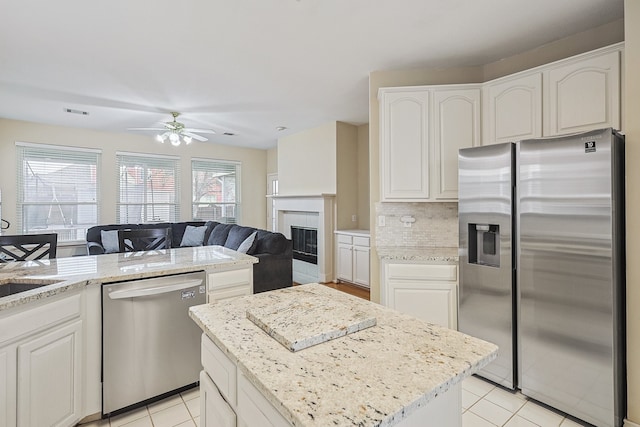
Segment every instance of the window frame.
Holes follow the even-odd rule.
[[[31,234],[56,232],[58,236],[58,244],[75,244],[86,241],[86,232],[88,228],[100,224],[101,216],[101,188],[102,150],[89,148],[15,141],[16,155],[16,218],[18,233],[23,234]],[[58,195],[62,195],[64,200],[64,177],[59,181],[47,184],[29,167],[31,175],[36,178],[36,182],[51,186],[52,199],[47,201],[28,200],[26,186],[28,180],[24,162],[35,161],[39,159],[43,162],[42,170],[47,171],[50,166],[55,163],[66,164],[72,167],[88,166],[94,178],[93,185],[87,193],[87,186],[79,190],[74,188],[74,193],[77,199],[78,194],[88,194],[94,201],[67,201],[58,199]],[[35,227],[26,228],[29,215],[24,210],[30,206],[49,206],[49,213],[46,220],[45,228]],[[63,219],[59,228],[50,228],[49,220],[53,211]],[[91,208],[87,211],[86,207],[93,207],[96,216],[88,223],[80,219],[80,216],[87,216],[87,212],[91,212]],[[88,181],[84,180],[73,179],[74,185]],[[66,217],[71,209],[70,223],[68,225]],[[63,191],[61,192],[56,186],[61,186]],[[46,174],[52,174],[57,171],[53,170]],[[47,164],[47,158],[52,160]]]
[[[193,220],[209,221],[209,220],[226,223],[239,223],[242,216],[241,181],[242,171],[242,164],[240,161],[216,159],[204,158],[191,158],[191,216]],[[234,168],[234,201],[226,201],[228,200],[219,201],[203,202],[199,200],[195,200],[196,196],[196,172],[207,172],[220,173],[229,168]],[[214,209],[212,217],[201,217],[197,214],[204,204],[217,205],[222,211],[231,206],[234,213],[233,220],[229,221],[230,216],[217,216]],[[210,169],[205,168],[206,164],[212,166]]]
[[[180,221],[180,186],[181,174],[180,169],[181,157],[175,156],[118,151],[115,156],[116,170],[116,210],[115,215],[117,224],[140,223],[175,222]],[[147,200],[148,194],[147,183],[152,180],[146,172],[153,168],[158,169],[165,169],[173,173],[173,201],[153,201],[154,193],[151,189],[151,201]],[[122,201],[122,167],[129,163],[142,165],[142,177],[143,191],[141,201]],[[125,207],[134,208],[139,205],[141,209],[139,220],[129,219],[128,212],[123,219],[121,210]],[[156,206],[161,212],[163,208],[168,208],[168,218],[154,217],[149,220],[149,208],[154,215]],[[168,165],[172,167],[163,168]]]

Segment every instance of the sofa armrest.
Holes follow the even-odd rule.
[[[259,259],[258,263],[253,265],[254,293],[258,293],[278,289],[289,287],[293,285],[292,266],[292,254],[290,250],[282,254],[254,254],[254,256]]]
[[[87,251],[89,255],[98,255],[106,253],[102,245],[96,242],[87,242]]]

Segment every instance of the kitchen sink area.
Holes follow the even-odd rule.
[[[24,292],[40,288],[52,284],[59,283],[59,281],[53,280],[22,279],[12,279],[8,280],[0,281],[0,298],[13,295]]]

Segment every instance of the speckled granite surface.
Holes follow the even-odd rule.
[[[379,258],[383,260],[391,260],[422,261],[459,262],[458,247],[418,247],[414,246],[410,247],[388,247],[380,246],[376,248]]]
[[[246,312],[256,296],[249,296],[215,304],[190,307],[191,317],[288,421],[295,426],[390,426],[394,425],[463,379],[485,366],[497,356],[497,346],[458,332],[430,324],[387,308],[317,284],[310,284],[274,291],[282,294],[282,300],[307,301],[329,298],[356,311],[362,311],[376,317],[378,325],[293,353],[289,351],[246,318]]]
[[[206,246],[202,247],[189,247],[155,251],[122,253],[74,257],[35,261],[15,262],[0,264],[0,286],[11,282],[32,283],[43,283],[43,287],[0,298],[0,311],[6,309],[82,287],[95,282],[103,283],[122,280],[129,280],[162,275],[204,270],[212,271],[234,265],[248,265],[258,262],[257,258],[236,252],[220,246]]]
[[[288,293],[266,292],[255,296],[251,304],[246,310],[247,318],[263,330],[290,351],[297,351],[376,325],[376,317],[362,310],[355,310],[350,306],[339,303],[335,299],[319,295],[312,299],[291,300]]]

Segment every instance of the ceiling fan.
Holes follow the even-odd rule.
[[[179,146],[183,141],[186,144],[190,144],[193,139],[204,142],[209,139],[199,134],[199,133],[210,134],[215,134],[215,131],[208,129],[187,128],[183,123],[181,123],[176,120],[181,114],[177,112],[171,112],[174,121],[164,122],[163,127],[153,128],[130,128],[127,130],[136,131],[154,131],[163,132],[156,135],[157,140],[163,143],[167,140],[174,146]]]

